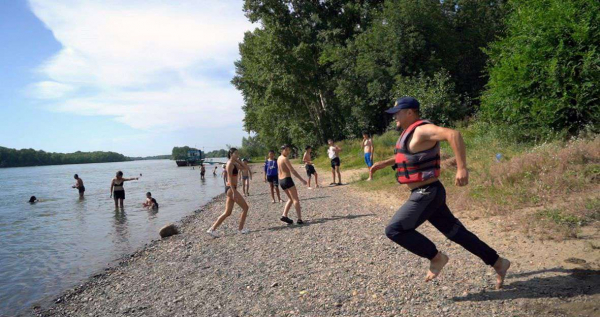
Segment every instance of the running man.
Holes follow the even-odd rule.
[[[205,174],[206,170],[204,165],[203,164],[199,165],[201,166],[201,172],[200,170],[201,180],[203,180],[205,179]]]
[[[264,170],[264,181],[269,183],[272,200],[272,203],[276,203],[274,193],[276,191],[278,199],[278,202],[283,202],[280,196],[278,177],[278,167],[277,162],[274,158],[275,152],[271,149],[268,154],[267,160],[265,161]]]
[[[329,138],[328,143],[329,147],[327,152],[329,157],[331,161],[332,173],[333,182],[329,184],[332,185],[342,185],[341,178],[340,167],[341,161],[340,163],[339,153],[342,149],[336,145],[335,145],[333,140]],[[336,184],[336,172],[338,177],[338,181]]]
[[[123,171],[118,171],[115,178],[111,182],[111,199],[114,195],[115,209],[118,209],[119,205],[122,210],[123,208],[123,202],[125,198],[125,191],[123,186],[126,181],[138,180],[140,177],[132,178],[123,178]]]
[[[368,132],[364,131],[363,134],[363,144],[364,158],[365,162],[368,167],[369,171],[369,176],[367,180],[367,181],[371,181],[372,179],[372,174],[370,170],[373,164],[373,156],[374,150],[372,138]]]
[[[246,197],[250,196],[249,195],[249,188],[250,182],[252,179],[252,173],[250,168],[248,164],[248,159],[245,158],[241,160],[245,167],[245,169],[241,171],[241,178],[243,190],[243,195]]]
[[[77,188],[79,193],[80,198],[83,198],[84,196],[85,189],[83,181],[81,178],[80,179],[77,173],[76,175],[75,173],[74,178],[76,181],[75,185],[72,186],[72,188]]]
[[[401,184],[406,184],[411,191],[410,198],[394,215],[385,230],[386,236],[412,253],[430,260],[430,266],[425,280],[430,281],[437,277],[449,260],[448,256],[438,250],[430,240],[416,230],[426,219],[448,238],[466,249],[494,268],[497,274],[496,289],[502,288],[505,277],[511,263],[506,259],[499,257],[497,252],[464,227],[460,221],[453,215],[446,204],[446,190],[438,179],[440,172],[440,142],[445,141],[449,143],[456,157],[457,167],[454,185],[463,186],[468,185],[468,176],[465,145],[460,132],[437,126],[428,121],[420,119],[419,102],[411,97],[404,97],[397,100],[393,108],[386,111],[394,116],[397,127],[404,129],[395,147],[395,156],[387,160],[376,163],[371,169],[373,173],[378,170],[390,166],[395,166],[397,181]]]
[[[242,213],[239,224],[238,233],[245,234],[249,232],[249,230],[244,228],[245,222],[249,208],[248,205],[242,196],[237,190],[238,174],[238,170],[245,170],[246,168],[244,164],[238,159],[238,152],[236,148],[230,148],[228,155],[229,160],[226,164],[225,169],[227,173],[231,177],[228,177],[228,181],[225,188],[226,197],[225,211],[207,231],[208,234],[217,239],[218,235],[215,231],[221,225],[223,221],[231,215],[235,202],[242,208]]]
[[[277,160],[279,184],[289,198],[284,208],[282,216],[280,220],[289,224],[293,224],[293,220],[288,217],[288,213],[293,203],[297,214],[297,224],[303,224],[300,204],[296,187],[291,177],[291,173],[303,183],[301,184],[307,185],[307,183],[296,171],[287,157],[289,155],[291,148],[288,144],[281,147],[281,154]]]
[[[305,167],[308,179],[308,189],[312,189],[311,186],[311,180],[313,174],[315,177],[315,184],[317,188],[319,188],[318,177],[318,175],[312,162],[311,154],[312,152],[312,147],[310,146],[306,146],[304,155],[303,156],[303,162],[305,163]]]

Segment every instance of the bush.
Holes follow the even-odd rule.
[[[574,135],[587,125],[597,133],[600,127],[600,46],[600,0],[514,0],[507,21],[507,36],[493,43],[486,52],[490,58],[488,68],[490,79],[482,99],[481,109],[483,117],[487,120],[507,125],[522,131],[522,140],[540,140],[563,136],[567,134]]]
[[[413,77],[397,76],[395,86],[393,91],[394,97],[411,96],[419,100],[421,107],[421,117],[428,119],[437,124],[446,126],[453,125],[453,122],[463,119],[467,114],[470,108],[468,103],[462,103],[459,95],[455,93],[455,87],[447,71],[443,70],[435,73],[432,77],[426,77],[422,72],[419,76]]]

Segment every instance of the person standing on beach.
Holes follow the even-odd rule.
[[[245,158],[241,160],[245,167],[245,169],[241,171],[241,178],[243,189],[243,194],[245,197],[249,196],[249,188],[250,182],[252,179],[252,173],[250,168],[248,164],[248,159]]]
[[[237,190],[238,174],[238,170],[246,170],[246,166],[238,159],[238,153],[236,148],[230,148],[228,155],[229,160],[226,164],[227,175],[229,175],[225,190],[226,198],[225,211],[207,231],[208,234],[215,238],[219,235],[215,232],[222,222],[231,215],[235,202],[242,208],[242,213],[239,224],[238,233],[245,234],[249,232],[249,230],[244,228],[245,222],[249,208],[248,204],[242,196]]]
[[[342,185],[341,178],[340,168],[341,162],[340,163],[339,153],[342,149],[336,145],[335,145],[333,140],[329,138],[328,143],[329,146],[328,151],[328,155],[331,161],[332,173],[333,182],[329,184],[332,185]],[[336,172],[338,177],[338,181],[336,184]]]
[[[274,158],[275,152],[272,150],[270,150],[264,166],[264,181],[269,183],[272,200],[272,203],[276,203],[275,198],[275,190],[277,194],[278,202],[283,202],[280,196],[278,177],[278,167],[277,162]]]
[[[289,224],[293,224],[293,220],[288,217],[288,213],[292,205],[294,205],[297,215],[297,224],[303,224],[301,213],[301,208],[296,187],[291,177],[291,173],[300,180],[302,184],[307,185],[307,183],[296,171],[287,157],[289,155],[291,148],[288,144],[281,147],[281,154],[277,160],[279,184],[289,198],[284,208],[282,216],[280,220]]]
[[[311,154],[312,152],[312,147],[310,146],[306,146],[304,155],[303,156],[303,162],[305,163],[305,167],[308,179],[308,188],[311,189],[311,180],[313,174],[315,177],[315,185],[318,189],[319,188],[318,177],[318,175],[312,162]]]
[[[200,167],[201,171],[200,169],[201,180],[204,180],[205,178],[205,174],[206,170],[204,165],[203,164],[199,165],[202,167]]]
[[[76,175],[75,173],[74,178],[76,181],[75,185],[72,186],[72,188],[77,188],[79,193],[79,197],[81,198],[85,197],[84,196],[85,189],[83,181],[81,178],[80,179],[77,173]]]
[[[226,164],[223,164],[222,167],[222,171],[221,176],[224,182],[224,186],[227,186],[228,177],[226,168]]]
[[[129,181],[136,180],[140,179],[138,177],[134,178],[123,178],[123,171],[118,171],[115,178],[111,182],[111,188],[110,190],[112,199],[114,195],[115,209],[118,209],[119,205],[122,210],[123,208],[123,202],[125,198],[124,182]]]
[[[369,171],[369,176],[367,180],[367,181],[371,181],[372,179],[372,174],[370,170],[373,164],[373,156],[374,150],[372,138],[368,132],[364,131],[363,134],[363,143],[364,159]]]
[[[438,250],[430,240],[416,230],[426,219],[450,240],[460,245],[494,268],[497,274],[496,288],[501,289],[511,262],[498,256],[497,252],[464,227],[460,221],[453,215],[446,204],[446,190],[438,178],[440,173],[440,142],[445,141],[449,143],[456,157],[457,167],[454,185],[463,186],[468,185],[468,176],[465,145],[460,132],[450,129],[437,126],[428,121],[420,119],[419,102],[411,97],[404,97],[397,100],[393,108],[386,111],[394,117],[397,127],[403,129],[395,148],[395,156],[387,160],[376,163],[371,169],[372,173],[389,166],[395,167],[397,181],[401,184],[406,184],[411,191],[410,198],[394,215],[385,230],[386,236],[412,253],[430,260],[430,266],[425,280],[430,281],[437,277],[449,260],[448,256]]]

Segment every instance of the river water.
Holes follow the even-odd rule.
[[[0,169],[0,316],[13,315],[26,312],[31,305],[47,302],[65,290],[76,285],[90,276],[113,264],[119,257],[132,252],[154,239],[159,239],[158,230],[165,224],[179,220],[208,202],[217,195],[223,193],[223,182],[220,177],[221,167],[213,177],[214,166],[208,165],[205,180],[201,182],[199,168],[177,167],[173,160],[153,160],[112,163],[68,165]],[[125,178],[143,176],[137,181],[125,182],[126,197],[123,211],[116,211],[110,195],[110,183],[117,170],[123,170]],[[157,212],[147,210],[141,206],[149,190],[161,206]],[[84,182],[86,190],[84,199],[80,199],[76,189],[70,187],[75,184],[73,176],[77,172]],[[42,201],[31,205],[27,202],[32,194]]]

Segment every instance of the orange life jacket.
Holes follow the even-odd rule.
[[[430,149],[416,153],[409,152],[407,142],[417,127],[426,124],[431,124],[431,122],[424,120],[418,120],[407,128],[401,135],[397,142],[395,149],[395,163],[397,181],[402,184],[414,183],[424,181],[435,177],[439,177],[440,173],[440,146],[438,142]]]

